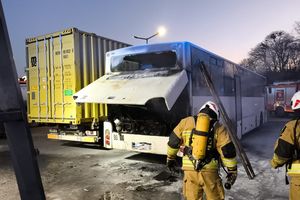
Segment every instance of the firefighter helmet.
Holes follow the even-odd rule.
[[[299,110],[300,112],[300,91],[299,91],[297,92],[293,95],[293,96],[291,100],[291,106],[292,110],[296,111],[294,110]]]
[[[206,108],[208,108],[213,111],[213,112],[216,116],[216,119],[219,119],[220,115],[218,105],[211,101],[208,101],[205,103],[204,104],[199,110],[199,114],[201,112]],[[207,114],[209,114],[208,112]]]

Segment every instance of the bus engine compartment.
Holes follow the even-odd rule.
[[[108,105],[109,114],[108,119],[113,125],[113,130],[121,134],[127,134],[125,133],[146,135],[161,136],[168,136],[176,125],[183,117],[187,116],[189,111],[187,86],[180,95],[176,101],[174,105],[170,111],[168,110],[163,98],[158,98],[152,99],[147,102],[145,106],[127,105]]]

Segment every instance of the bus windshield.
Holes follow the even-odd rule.
[[[129,71],[146,70],[158,70],[177,69],[178,67],[176,63],[177,63],[177,59],[176,54],[174,51],[167,51],[163,52],[155,52],[139,54],[127,55],[117,56],[113,56],[111,62],[111,71],[114,72],[125,72]]]

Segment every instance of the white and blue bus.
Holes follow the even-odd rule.
[[[207,101],[213,99],[202,76],[199,66],[200,62],[204,62],[220,98],[226,110],[236,129],[239,139],[244,134],[258,127],[266,121],[265,99],[265,89],[266,81],[265,77],[249,70],[189,42],[174,42],[168,43],[133,46],[111,51],[106,54],[106,62],[105,75],[81,90],[73,96],[77,103],[102,103],[108,105],[108,120],[104,122],[104,129],[101,135],[104,139],[104,146],[114,148],[161,154],[166,154],[167,143],[169,134],[181,119],[189,115],[196,115],[200,107]]]

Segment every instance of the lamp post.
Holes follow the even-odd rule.
[[[136,39],[141,39],[146,41],[146,44],[148,44],[148,40],[158,35],[159,33],[158,32],[156,33],[151,36],[146,38],[144,37],[135,36],[134,34],[134,37]]]
[[[138,39],[145,40],[147,45],[148,43],[148,41],[152,38],[158,35],[161,36],[162,36],[166,33],[166,29],[163,27],[159,27],[157,32],[154,34],[148,37],[142,37],[134,35],[133,37],[136,39]]]

